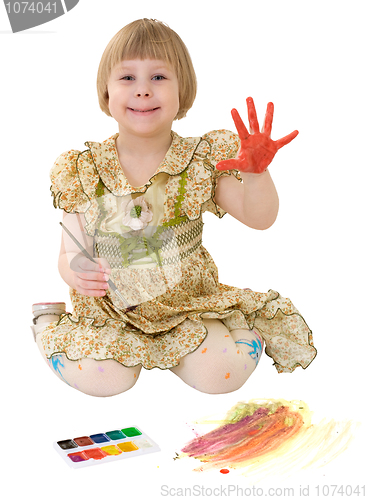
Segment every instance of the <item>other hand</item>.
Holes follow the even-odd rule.
[[[73,283],[73,288],[82,295],[97,297],[104,296],[109,287],[108,282],[111,269],[106,259],[100,258],[96,258],[96,263],[90,260],[82,254],[78,254],[71,262],[70,267],[74,272]]]

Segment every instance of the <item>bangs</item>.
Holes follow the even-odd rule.
[[[117,38],[115,46],[111,47],[110,71],[117,64],[123,60],[140,59],[149,59],[162,60],[173,66],[176,71],[178,70],[178,54],[176,49],[175,38],[170,32],[170,28],[157,23],[153,23],[148,20],[144,20],[136,26],[130,24],[124,29],[125,33],[121,33],[122,36]]]

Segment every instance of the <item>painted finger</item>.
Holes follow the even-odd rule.
[[[239,167],[239,160],[233,159],[228,159],[230,160],[225,160],[221,161],[216,165],[216,169],[223,171],[224,170],[238,169]]]
[[[238,132],[239,137],[241,140],[246,139],[250,135],[239,114],[237,110],[235,108],[231,110],[231,114],[235,125]]]
[[[270,136],[271,134],[273,118],[274,110],[274,106],[272,102],[268,102],[264,123],[262,130],[267,136]]]
[[[296,130],[286,136],[276,141],[275,142],[276,146],[278,150],[289,143],[297,136],[299,132]]]
[[[250,126],[250,129],[251,133],[256,134],[254,133],[259,133],[259,125],[253,99],[249,96],[246,101],[247,101],[248,113],[248,118]]]

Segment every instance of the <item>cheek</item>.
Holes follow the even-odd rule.
[[[180,104],[179,93],[179,89],[175,89],[175,90],[171,95],[171,101],[172,107],[177,109],[178,110],[179,110]]]
[[[106,92],[106,102],[108,107],[111,113],[111,106],[112,102],[111,95],[111,91],[108,86]]]
[[[107,101],[110,112],[113,117],[115,112],[118,108],[118,105],[116,97],[113,90],[109,90],[108,88],[108,101]]]

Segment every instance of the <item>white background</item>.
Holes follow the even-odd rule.
[[[212,488],[221,485],[251,486],[251,480],[237,474],[197,473],[192,471],[200,462],[172,459],[194,435],[190,427],[192,420],[227,410],[237,402],[257,398],[304,399],[319,419],[352,420],[364,423],[349,450],[323,469],[301,472],[286,479],[270,477],[257,487],[295,487],[296,498],[300,487],[329,484],[363,485],[366,468],[367,380],[366,368],[367,203],[366,192],[367,60],[366,2],[362,1],[229,0],[225,2],[83,0],[65,16],[32,30],[12,35],[4,6],[0,6],[1,100],[1,207],[2,345],[1,365],[2,385],[1,436],[3,485],[12,485],[6,498],[26,498],[35,493],[39,499],[76,497],[161,498],[163,484],[175,488],[196,485]],[[235,130],[229,110],[235,106],[246,119],[246,96],[253,96],[261,123],[269,99],[276,105],[272,138],[277,139],[297,128],[300,136],[279,152],[270,169],[279,193],[281,205],[278,220],[271,229],[259,233],[226,216],[221,220],[206,213],[204,243],[218,264],[221,282],[264,292],[271,288],[292,299],[313,331],[318,357],[307,370],[279,376],[266,355],[262,359],[258,369],[245,386],[231,394],[214,396],[194,391],[168,371],[144,371],[133,390],[112,398],[98,399],[79,393],[58,380],[42,360],[30,332],[32,302],[69,301],[68,290],[57,271],[61,212],[53,208],[49,187],[49,171],[58,154],[69,149],[84,149],[85,140],[102,141],[117,131],[117,124],[99,110],[95,85],[98,64],[106,44],[122,26],[141,17],[162,19],[183,38],[192,56],[199,83],[197,100],[185,119],[174,123],[174,130],[183,136],[197,136],[218,128]],[[53,441],[137,424],[163,448],[160,453],[76,471],[69,469],[52,448]]]

